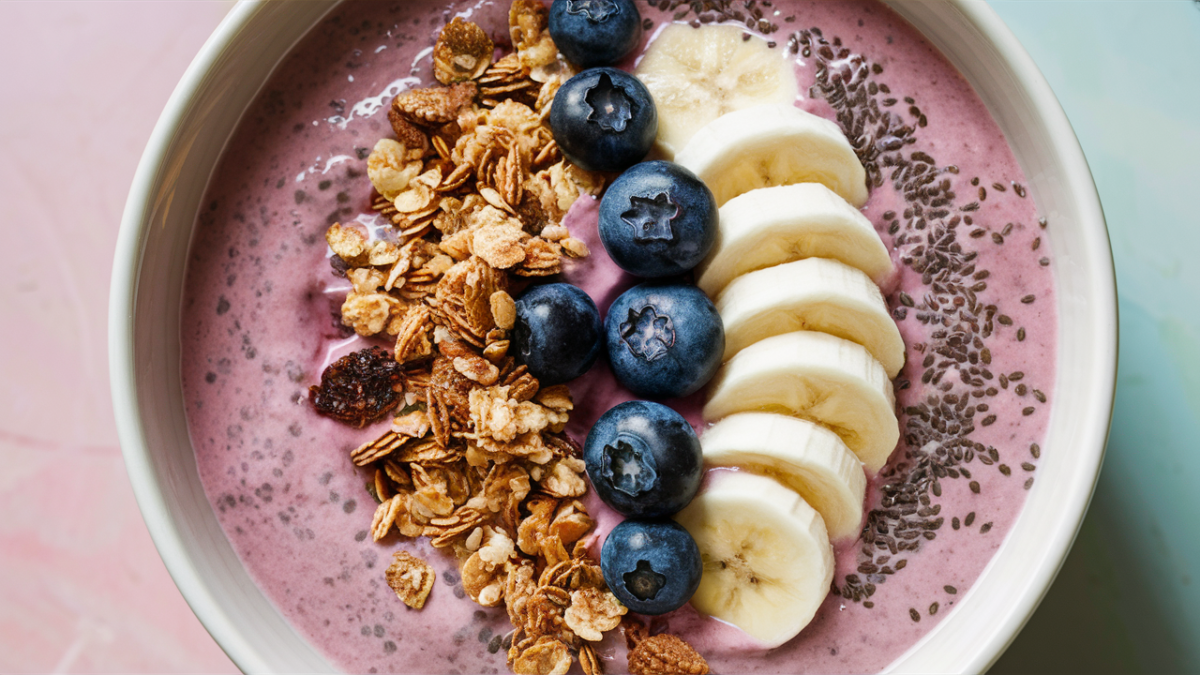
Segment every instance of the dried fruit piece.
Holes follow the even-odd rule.
[[[387,584],[393,589],[398,597],[408,606],[414,609],[421,609],[430,593],[436,578],[436,573],[426,562],[404,551],[393,553],[393,561],[386,571]]]
[[[474,23],[465,21],[460,17],[456,17],[444,27],[438,39],[433,52],[434,73],[438,81],[444,84],[452,84],[476,79],[482,75],[491,64],[494,53],[494,45],[482,28]]]
[[[310,386],[310,399],[317,412],[342,422],[360,427],[379,418],[398,404],[400,399],[402,377],[399,365],[386,350],[379,347],[372,347],[349,354],[337,360],[323,372],[320,385]]]

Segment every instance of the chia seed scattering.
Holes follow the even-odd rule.
[[[882,67],[812,28],[795,32],[790,40],[815,59],[815,82],[808,94],[827,101],[866,171],[867,182],[874,190],[889,184],[906,202],[901,221],[887,227],[902,264],[917,274],[928,291],[918,301],[910,291],[894,293],[890,303],[897,322],[912,318],[931,328],[931,341],[917,348],[925,353],[921,382],[935,389],[923,401],[900,410],[904,434],[901,446],[879,476],[880,503],[869,511],[862,532],[858,571],[867,578],[847,574],[838,590],[843,598],[858,601],[870,596],[865,582],[883,583],[889,575],[877,574],[879,557],[918,553],[923,541],[934,539],[944,520],[928,508],[942,493],[941,481],[963,478],[962,465],[990,455],[989,466],[999,457],[996,449],[973,440],[977,413],[988,410],[987,404],[971,401],[1000,395],[995,388],[982,389],[994,376],[985,366],[993,361],[988,344],[1001,338],[993,322],[1010,327],[1013,319],[999,312],[1006,297],[989,303],[979,297],[987,288],[988,269],[978,269],[978,252],[966,250],[957,238],[964,212],[977,212],[988,194],[984,187],[978,189],[979,200],[960,205],[953,172],[941,166],[928,152],[911,149],[926,121],[913,95],[903,97],[910,118],[891,109],[895,98],[880,99]],[[1015,228],[1011,221],[990,236],[1000,246]],[[999,422],[998,414],[988,414],[977,422],[982,428]],[[973,228],[969,237],[977,239],[988,233],[986,225]],[[970,493],[981,493],[980,481],[969,481]],[[991,189],[1004,194],[1006,185],[996,180]],[[1019,299],[1026,305],[1036,300],[1032,293]],[[1014,190],[1022,197],[1026,190],[1013,181]],[[1001,389],[1006,389],[1010,378],[1001,374]],[[882,214],[885,222],[897,215],[891,211]],[[971,512],[964,524],[970,527],[975,515]]]

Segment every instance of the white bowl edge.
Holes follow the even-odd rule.
[[[142,414],[151,404],[137,397],[137,375],[158,367],[177,368],[179,344],[157,344],[149,363],[134,362],[134,310],[138,302],[145,246],[157,216],[169,209],[176,192],[168,185],[183,159],[168,167],[164,160],[189,139],[181,137],[184,124],[197,114],[194,105],[240,32],[264,10],[276,12],[282,3],[241,2],[224,20],[187,70],[160,117],[138,167],[123,217],[115,255],[110,302],[109,348],[112,389],[118,431],[134,491],[152,537],[181,592],[214,638],[244,672],[333,671],[330,665],[286,624],[249,578],[226,541],[222,559],[239,582],[238,591],[258,598],[271,612],[242,615],[217,598],[199,563],[189,554],[199,537],[215,533],[194,531],[178,515],[168,512],[168,490],[185,490],[184,476],[165,475],[150,453],[150,436]],[[1084,265],[1096,302],[1079,308],[1060,292],[1058,312],[1081,312],[1097,338],[1095,362],[1105,366],[1094,373],[1092,385],[1066,399],[1061,385],[1051,414],[1057,417],[1078,411],[1083,422],[1069,443],[1088,449],[1096,461],[1054,489],[1069,492],[1070,517],[1047,531],[1038,556],[1029,555],[1011,565],[1001,556],[1012,546],[1025,546],[1022,530],[1035,535],[1028,522],[1036,517],[1039,495],[1047,496],[1044,481],[1034,487],[1009,539],[981,575],[980,580],[938,626],[887,668],[897,672],[943,672],[947,656],[958,654],[967,672],[983,672],[998,658],[1036,608],[1064,560],[1085,514],[1100,467],[1111,414],[1116,371],[1116,291],[1112,260],[1098,198],[1079,144],[1054,94],[1030,58],[995,13],[980,0],[955,0],[933,4],[952,6],[988,40],[1024,88],[1030,111],[1046,122],[1051,148],[1075,178],[1061,189],[1082,222],[1101,224],[1089,230],[1079,251],[1065,251],[1055,239],[1053,225],[1047,234],[1057,255]],[[889,4],[920,29],[924,18],[938,13],[920,2]],[[979,635],[950,619],[963,612],[988,612],[994,621],[973,624]],[[297,644],[286,650],[266,648],[260,638],[268,634]],[[976,84],[951,47],[931,39]],[[323,15],[332,3],[303,3],[314,18]],[[1005,588],[997,575],[1020,580],[1020,589]],[[1057,459],[1049,449],[1042,462],[1048,467]],[[181,423],[183,411],[178,410],[174,424]],[[994,101],[984,100],[995,115]]]
[[[1006,541],[950,615],[887,668],[885,672],[944,672],[928,655],[960,655],[967,646],[971,654],[963,663],[963,672],[986,672],[1005,651],[1037,608],[1063,564],[1085,516],[1101,468],[1110,425],[1116,384],[1118,333],[1116,282],[1112,254],[1100,200],[1081,146],[1060,103],[1037,66],[997,14],[982,0],[958,0],[948,3],[885,1],[919,30],[945,19],[929,6],[952,4],[980,34],[969,55],[924,30],[923,34],[959,68],[1004,128],[998,92],[978,86],[984,75],[971,62],[981,45],[988,45],[1007,66],[1024,93],[1021,103],[1046,124],[1047,138],[1008,138],[1019,156],[1019,146],[1041,144],[1041,150],[1054,155],[1069,171],[1062,176],[1071,182],[1059,187],[1077,214],[1078,229],[1085,234],[1082,250],[1066,250],[1055,229],[1053,212],[1046,235],[1055,254],[1055,271],[1063,264],[1087,265],[1086,278],[1094,301],[1081,307],[1072,294],[1075,287],[1063,288],[1063,275],[1056,273],[1059,328],[1056,398],[1039,474],[1063,456],[1054,450],[1068,445],[1083,449],[1087,456],[1074,458],[1086,470],[1072,474],[1069,482],[1048,486],[1045,480],[1036,483]],[[1089,385],[1069,392],[1063,386],[1064,365],[1083,356],[1063,353],[1062,317],[1068,312],[1086,314],[1085,327],[1075,330],[1092,334],[1096,355],[1086,360],[1102,367],[1090,372]],[[1069,515],[1051,526],[1044,523],[1039,508],[1050,497],[1049,488],[1069,495],[1065,501]],[[1074,415],[1078,434],[1069,436],[1055,427],[1055,419]],[[954,616],[965,612],[990,615],[993,621],[955,622]],[[1037,183],[1022,162],[1031,186]],[[1013,554],[1013,548],[1029,552],[1024,557]],[[1036,188],[1030,194],[1043,207]]]
[[[222,85],[213,81],[241,32],[262,15],[277,14],[286,3],[239,0],[209,37],[176,86],[154,128],[136,170],[118,234],[110,289],[108,330],[110,382],[118,435],[135,497],[157,550],[184,598],[210,634],[241,671],[255,673],[290,672],[337,672],[284,620],[250,579],[218,527],[216,533],[224,544],[223,564],[239,579],[242,593],[258,597],[271,612],[253,614],[253,621],[231,615],[229,606],[217,599],[188,548],[187,535],[196,535],[169,509],[161,471],[150,456],[148,431],[142,417],[143,403],[136,386],[139,371],[156,364],[135,362],[135,309],[138,303],[145,248],[156,214],[168,211],[176,195],[170,181],[180,171],[183,159],[166,166],[166,159],[181,146],[186,157],[196,137],[184,137],[185,126],[212,112],[196,109],[196,98],[208,87]],[[260,631],[287,638],[299,646],[286,650],[270,650],[275,660],[268,658],[255,634]],[[309,27],[334,6],[334,2],[306,2]],[[178,343],[159,345],[176,359],[166,358],[165,367],[178,369]],[[290,49],[290,43],[274,62],[264,66],[267,75]],[[247,106],[257,96],[258,88],[244,97]],[[166,336],[178,337],[177,327]],[[307,29],[288,42],[294,44]],[[215,149],[218,159],[224,147]],[[240,117],[246,106],[234,114]]]

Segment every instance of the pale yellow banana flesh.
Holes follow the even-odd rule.
[[[881,365],[861,346],[847,340],[812,331],[797,331],[767,338],[744,349],[721,367],[710,385],[710,393],[702,413],[705,420],[715,421],[738,412],[775,412],[809,419],[834,431],[858,457],[872,476],[880,470],[895,447],[899,437],[892,385]]]
[[[767,647],[775,647],[789,640],[809,624],[829,591],[834,571],[834,557],[822,517],[798,495],[771,478],[733,470],[711,481],[675,519],[696,539],[704,565],[702,580],[691,601],[695,610],[733,624]]]
[[[696,131],[685,147],[676,154],[675,161],[698,175],[713,192],[719,206],[733,198],[758,188],[809,182],[822,183],[856,208],[861,208],[868,196],[865,172],[854,151],[836,123],[786,104],[757,106],[725,114]]]
[[[720,294],[715,303],[724,325],[726,342],[724,360],[731,358],[746,347],[767,337],[799,330],[821,331],[862,345],[883,367],[889,377],[895,377],[905,364],[905,347],[898,329],[877,286],[862,272],[840,262],[819,258],[809,258],[767,268],[738,277]]]
[[[781,50],[770,48],[764,39],[753,35],[744,40],[745,31],[737,26],[707,26],[699,30],[683,24],[673,24],[664,27],[651,43],[635,69],[635,75],[644,83],[654,99],[659,119],[658,148],[669,159],[682,149],[698,129],[726,113],[759,105],[776,103],[791,104],[797,98],[797,86],[792,63]]]
[[[769,476],[797,493],[822,516],[831,540],[857,536],[861,526],[866,480],[862,464],[835,433],[807,420],[777,414],[752,412],[730,415],[706,430],[701,440],[705,464],[711,466],[738,467],[749,472]]]
[[[887,279],[894,268],[889,253],[868,219],[846,201],[823,185],[816,183],[802,183],[755,190],[734,198],[721,207],[717,242],[708,256],[696,269],[697,285],[713,298],[738,276],[779,264],[812,257],[833,259],[862,271],[877,284]]]

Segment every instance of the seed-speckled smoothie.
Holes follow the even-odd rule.
[[[506,1],[345,2],[320,22],[278,67],[236,130],[209,185],[189,255],[182,320],[183,382],[190,431],[204,487],[230,542],[263,591],[303,636],[346,672],[504,672],[509,620],[503,608],[485,609],[465,597],[456,559],[422,540],[390,536],[377,543],[369,533],[375,502],[364,486],[372,477],[349,461],[350,451],[387,429],[387,423],[356,429],[314,413],[307,392],[333,360],[376,342],[341,326],[339,309],[351,283],[334,273],[323,234],[331,223],[356,221],[375,233],[387,222],[373,211],[365,158],[378,139],[391,135],[386,108],[400,91],[432,84],[430,56],[438,31],[459,15],[484,27],[502,49],[508,42]],[[639,0],[649,42],[664,22],[739,22],[794,62],[802,109],[838,122],[858,153],[872,186],[864,211],[890,250],[897,272],[883,291],[907,347],[907,365],[894,382],[902,441],[888,464],[868,485],[865,525],[858,540],[834,541],[837,564],[834,586],[812,624],[780,648],[765,651],[737,629],[684,608],[650,622],[684,638],[719,672],[864,672],[882,670],[948,615],[1003,542],[1033,484],[1053,393],[1056,341],[1052,263],[1037,210],[1006,140],[975,93],[939,52],[893,12],[873,0],[680,3],[676,0]],[[609,261],[596,233],[598,202],[585,194],[572,206],[563,223],[592,253],[564,264],[563,278],[588,292],[603,314],[620,292],[637,282]],[[607,408],[634,397],[618,385],[603,361],[569,385],[576,405],[566,432],[579,441]],[[423,610],[406,608],[383,579],[393,551],[409,550],[434,565],[439,577]],[[589,493],[585,501],[598,524],[591,552],[619,517]],[[625,672],[625,646],[611,637],[600,644],[599,655],[609,672]],[[670,403],[703,434],[702,392]]]

